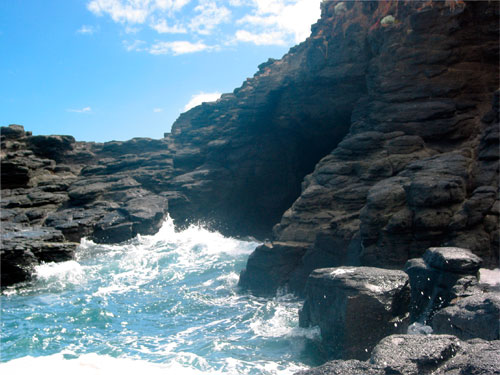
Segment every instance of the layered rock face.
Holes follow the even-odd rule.
[[[353,104],[349,132],[332,152],[323,158],[303,182],[301,195],[285,213],[274,229],[274,240],[281,244],[276,248],[279,253],[288,243],[303,246],[293,253],[301,256],[291,258],[288,267],[283,267],[282,255],[258,257],[265,251],[256,251],[240,281],[241,286],[258,294],[269,294],[271,287],[261,288],[258,280],[275,279],[274,289],[285,284],[301,295],[308,275],[316,268],[356,265],[401,269],[408,259],[421,256],[427,247],[444,245],[467,247],[482,258],[488,267],[497,266],[499,253],[498,168],[499,153],[498,68],[498,24],[499,4],[491,2],[422,2],[380,1],[376,2],[324,2],[322,17],[311,40],[321,39],[329,52],[325,59],[347,53],[339,48],[355,33],[357,52],[364,45],[360,58],[366,69],[357,72],[363,76],[365,91],[358,91],[358,98]],[[337,63],[329,65],[328,74],[341,75],[346,66]],[[269,263],[270,258],[281,259],[277,264]]]
[[[166,215],[168,194],[164,194],[166,184],[172,172],[172,159],[167,140],[134,139],[126,142],[110,142],[103,144],[76,142],[72,136],[33,136],[21,126],[1,127],[1,261],[2,287],[29,279],[33,271],[33,267],[40,262],[71,260],[78,241],[84,236],[101,243],[120,242],[131,238],[138,234],[152,234],[156,232]]]

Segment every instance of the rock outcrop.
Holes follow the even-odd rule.
[[[460,341],[457,337],[448,335],[392,335],[382,340],[374,349],[369,360],[365,362],[356,360],[344,361],[336,360],[314,369],[297,373],[296,375],[383,375],[392,374],[405,375],[424,374],[445,375],[456,374],[464,375],[468,374],[487,375],[500,374],[500,341],[486,341],[478,339],[467,341]]]
[[[317,164],[313,172],[305,177],[300,196],[283,215],[279,224],[275,226],[272,240],[280,243],[279,250],[288,243],[301,243],[304,248],[301,259],[291,258],[288,267],[283,267],[281,259],[277,264],[265,264],[269,275],[299,294],[303,292],[308,275],[315,268],[360,265],[401,269],[408,259],[420,257],[429,246],[465,246],[482,258],[487,267],[497,266],[499,257],[498,206],[499,123],[498,60],[498,2],[413,2],[391,1],[342,3],[333,1],[322,3],[322,17],[306,45],[321,39],[328,51],[324,63],[330,76],[342,75],[351,60],[336,61],[334,56],[345,54],[343,43],[356,34],[356,48],[365,69],[362,73],[365,84],[353,104],[348,133],[337,146]],[[247,270],[241,280],[242,287],[255,290],[252,273]],[[261,263],[258,250],[248,267]]]
[[[82,237],[88,237],[96,242],[107,243],[127,240],[139,234],[154,234],[167,215],[168,197],[166,186],[172,173],[172,159],[168,140],[135,139],[125,142],[110,142],[103,144],[76,142],[72,136],[34,136],[18,124],[1,128],[1,251],[1,263],[2,287],[29,279],[35,265],[41,262],[71,260],[75,248]]]
[[[305,327],[318,325],[321,331],[322,345],[327,357],[331,358],[354,359],[364,360],[368,358],[373,348],[382,338],[395,333],[406,333],[408,325],[408,304],[410,297],[410,292],[408,286],[408,276],[402,271],[363,267],[340,267],[315,270],[309,277],[306,288],[306,299],[300,314],[300,325]]]

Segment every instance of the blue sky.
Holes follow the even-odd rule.
[[[320,0],[1,0],[0,6],[0,125],[20,124],[35,134],[72,134],[77,140],[94,141],[126,140],[135,137],[161,138],[168,131],[178,115],[196,102],[214,100],[221,93],[230,92],[255,73],[258,65],[270,57],[279,58],[291,47],[309,36],[310,27],[320,16],[319,8]]]

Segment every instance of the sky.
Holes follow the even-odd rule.
[[[19,124],[35,134],[70,134],[80,141],[97,141],[126,140],[135,137],[161,138],[181,113],[200,102],[217,100],[221,93],[231,92],[257,71],[257,66],[269,58],[281,58],[290,48],[309,37],[311,25],[320,17],[320,0],[0,0],[0,125]]]

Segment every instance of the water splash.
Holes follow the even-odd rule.
[[[317,339],[318,331],[299,328],[297,314],[301,302],[291,295],[283,295],[270,300],[237,293],[238,276],[248,256],[258,244],[224,237],[218,233],[194,226],[177,233],[170,218],[156,235],[138,237],[125,243],[114,245],[101,245],[83,239],[74,261],[55,264],[45,264],[37,267],[36,280],[21,289],[8,291],[2,295],[2,317],[1,360],[0,369],[22,374],[23,367],[61,369],[61,373],[107,373],[137,368],[152,374],[160,371],[178,374],[291,374],[306,367],[308,358],[304,352],[307,341]]]

